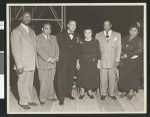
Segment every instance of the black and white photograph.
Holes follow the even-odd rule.
[[[7,113],[10,114],[119,114],[138,114],[147,112],[147,63],[146,55],[147,31],[146,27],[147,23],[146,18],[146,3],[22,3],[18,4],[12,3],[7,3],[6,13],[7,53]]]

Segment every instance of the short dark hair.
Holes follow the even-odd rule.
[[[90,26],[85,26],[83,31],[87,30],[91,30],[92,32],[92,27]]]
[[[141,31],[140,27],[139,27],[135,24],[134,24],[130,26],[128,30],[130,31],[132,28],[136,28],[140,34],[140,29]]]
[[[106,20],[102,23],[105,24],[103,23],[108,22],[112,25],[112,22],[110,20]]]
[[[73,19],[68,20],[68,21],[67,25],[68,24],[73,21],[73,22],[77,22]]]
[[[22,18],[26,13],[30,14],[31,17],[31,13],[28,11],[24,11],[22,14]]]
[[[42,28],[44,28],[45,25],[49,25],[51,29],[52,27],[52,25],[48,22],[46,22],[42,24]]]

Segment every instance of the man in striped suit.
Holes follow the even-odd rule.
[[[28,12],[24,12],[22,16],[22,21],[20,25],[14,29],[13,30],[11,33],[11,37],[10,42],[11,40],[11,46],[12,54],[14,58],[15,62],[15,69],[17,73],[18,77],[18,85],[19,99],[20,97],[19,102],[20,106],[25,109],[30,109],[30,106],[36,106],[37,104],[33,98],[33,86],[34,74],[35,68],[37,64],[37,60],[36,55],[37,57],[36,50],[36,45],[35,38],[36,36],[34,30],[32,29],[28,26],[31,20],[31,14]]]
[[[107,92],[107,89],[109,89],[109,96],[114,100],[116,100],[117,99],[115,95],[115,84],[116,79],[117,67],[119,63],[120,59],[121,47],[121,34],[117,32],[111,30],[112,25],[110,21],[105,21],[104,24],[104,31],[97,33],[95,38],[99,41],[99,44],[101,53],[101,57],[100,68],[101,66],[100,73],[100,84],[101,100],[104,100],[106,96]]]

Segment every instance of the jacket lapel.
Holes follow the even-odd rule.
[[[107,43],[107,40],[105,35],[104,32],[104,30],[101,36],[103,43],[104,47]]]
[[[67,31],[66,30],[65,35],[66,39],[65,40],[67,43],[68,45],[70,40],[71,41],[70,37]]]
[[[44,48],[45,46],[43,45],[47,44],[46,38],[45,37],[43,33],[40,35],[41,43],[43,46]]]
[[[29,28],[29,34],[31,39],[33,43],[33,45],[36,45],[35,42],[36,44],[35,39],[35,38],[32,32],[31,28]]]
[[[111,42],[112,40],[113,42],[114,36],[115,36],[113,30],[109,38]]]
[[[27,32],[20,24],[20,29],[24,37],[28,42],[29,40],[29,43],[32,43],[33,47],[35,45],[33,33],[32,35],[30,27],[29,29],[29,33],[27,33]]]

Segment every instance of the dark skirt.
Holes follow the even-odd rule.
[[[99,86],[99,79],[100,71],[101,70],[97,69],[97,60],[93,61],[89,58],[81,58],[80,61],[80,68],[78,72],[77,73],[78,78],[77,81],[77,86],[80,87],[84,88],[86,90],[96,90]]]
[[[139,60],[138,58],[136,59],[131,60],[133,59],[124,59],[122,62],[122,66],[120,68],[120,77],[118,86],[119,86],[120,91],[128,92],[132,89],[137,90],[139,87]]]

